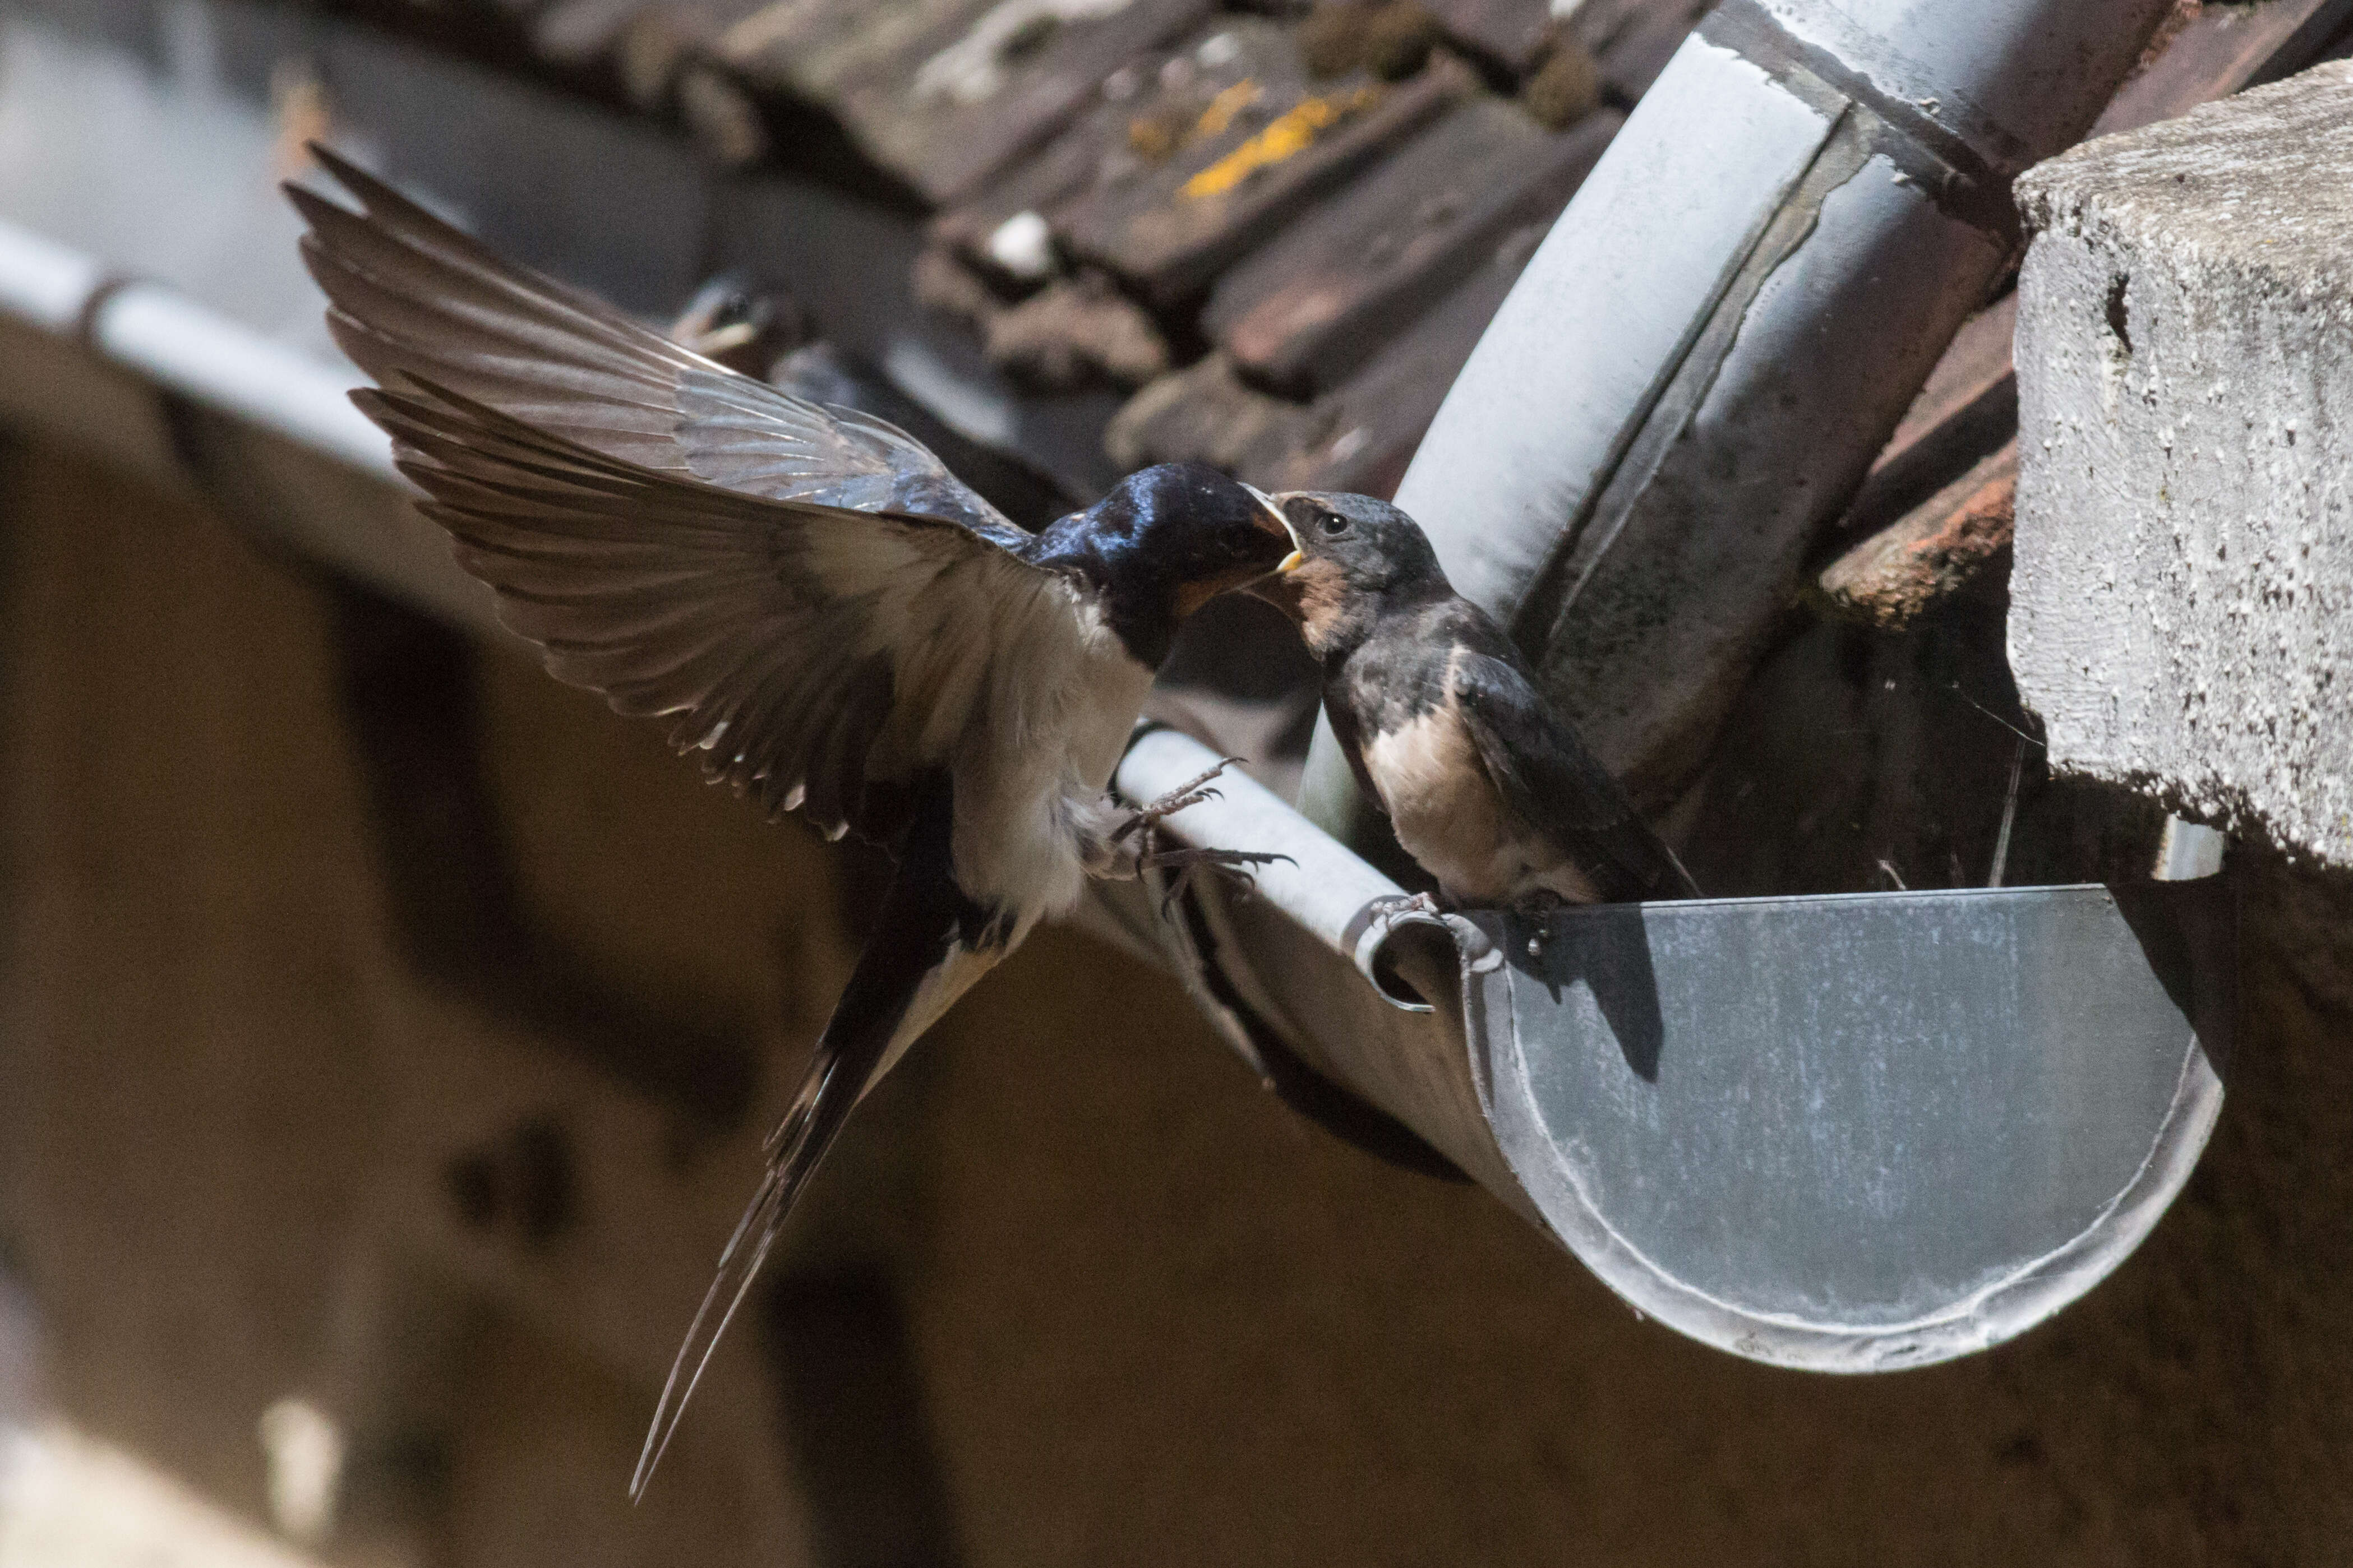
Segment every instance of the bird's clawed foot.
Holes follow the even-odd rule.
[[[1408,913],[1422,913],[1435,916],[1444,913],[1442,906],[1432,894],[1424,891],[1409,895],[1388,895],[1371,900],[1366,907],[1367,913],[1377,918],[1393,919]]]
[[[1161,821],[1197,804],[1221,797],[1221,793],[1210,785],[1229,768],[1241,763],[1242,758],[1226,757],[1191,781],[1132,811],[1110,835],[1110,842],[1115,846],[1138,834],[1144,834],[1146,843]]]
[[[1120,853],[1127,868],[1113,875],[1139,875],[1147,870],[1174,870],[1162,901],[1164,916],[1184,892],[1195,869],[1207,867],[1247,879],[1250,870],[1278,861],[1293,861],[1290,856],[1276,853],[1184,846],[1163,847],[1159,831],[1162,821],[1191,806],[1221,797],[1213,782],[1243,759],[1228,757],[1185,784],[1131,811],[1108,836],[1107,843]]]
[[[1164,919],[1186,890],[1196,869],[1205,866],[1228,874],[1247,884],[1251,880],[1250,873],[1260,866],[1283,861],[1297,864],[1292,857],[1279,853],[1187,847],[1147,852],[1139,860],[1140,868],[1175,870],[1161,901]]]

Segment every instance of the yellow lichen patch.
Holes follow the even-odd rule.
[[[1133,151],[1147,160],[1156,163],[1169,155],[1176,145],[1176,135],[1164,120],[1151,117],[1140,117],[1132,120],[1127,128],[1127,140]]]
[[[1229,128],[1235,117],[1260,99],[1262,91],[1254,79],[1247,78],[1219,92],[1202,112],[1195,125],[1195,135],[1206,138],[1219,135]]]
[[[1378,102],[1380,89],[1366,85],[1343,100],[1308,97],[1220,159],[1197,173],[1179,189],[1183,197],[1198,199],[1228,193],[1254,173],[1285,161],[1310,147],[1321,132]]]

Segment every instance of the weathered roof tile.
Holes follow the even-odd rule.
[[[1245,384],[1226,355],[1219,353],[1145,388],[1121,411],[1106,438],[1113,458],[1123,466],[1189,458],[1217,464],[1263,488],[1344,489],[1391,494],[1449,387],[1546,227],[1535,223],[1506,237],[1470,276],[1332,392],[1308,405],[1275,397]]]
[[[1093,181],[1049,212],[1057,237],[1073,255],[1105,267],[1156,306],[1168,309],[1205,289],[1220,268],[1280,228],[1290,214],[1364,167],[1476,86],[1468,69],[1443,57],[1407,81],[1387,84],[1360,70],[1325,82],[1310,78],[1290,32],[1258,18],[1236,18],[1167,58],[1133,98],[1072,132],[1091,139],[1099,155]]]
[[[1546,50],[1553,28],[1549,5],[1544,0],[1423,0],[1451,38],[1517,76],[1531,70]]]
[[[1352,183],[1223,275],[1212,294],[1202,321],[1246,377],[1279,393],[1327,391],[1492,254],[1498,240],[1514,229],[1556,216],[1605,148],[1623,119],[1607,110],[1564,132],[1548,132],[1512,104],[1483,97],[1451,111],[1375,170]]]

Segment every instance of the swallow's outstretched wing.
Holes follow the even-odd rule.
[[[971,899],[955,880],[952,753],[965,732],[1018,728],[1000,708],[1038,683],[1023,672],[1060,662],[1084,628],[1063,581],[957,522],[754,497],[594,452],[424,380],[354,397],[395,439],[402,469],[428,494],[423,509],[455,534],[460,563],[496,589],[502,620],[541,646],[560,678],[605,692],[621,711],[676,715],[675,741],[710,751],[710,765],[779,809],[802,808],[831,832],[849,826],[895,847],[901,863],[879,923],[817,1047],[796,1103],[771,1140],[769,1163],[666,1383],[631,1490],[640,1490],[667,1446],[689,1398],[792,1206],[867,1087],[1008,948],[1004,916]]]
[[[1609,902],[1699,897],[1699,890],[1680,862],[1635,811],[1617,783],[1572,731],[1558,720],[1524,674],[1505,658],[1464,647],[1453,660],[1451,682],[1462,720],[1486,769],[1512,811],[1568,852]]]
[[[527,425],[427,381],[354,394],[355,401],[394,437],[400,468],[428,494],[423,509],[455,535],[460,564],[496,589],[501,620],[543,649],[546,667],[561,679],[602,692],[624,714],[671,717],[673,744],[706,752],[706,772],[755,795],[772,814],[799,809],[833,837],[847,829],[888,845],[904,829],[920,775],[942,764],[967,730],[995,721],[980,710],[1031,663],[1049,664],[1087,632],[1063,580],[956,522],[756,497],[607,456]]]
[[[878,928],[818,1043],[800,1095],[770,1144],[770,1163],[666,1384],[632,1489],[641,1488],[793,1203],[868,1085],[1004,951],[1022,921],[957,883],[955,768],[978,748],[1019,744],[1098,630],[1070,579],[1032,563],[1033,540],[958,483],[921,444],[882,422],[808,404],[701,359],[587,297],[507,263],[356,170],[322,153],[322,161],[368,207],[360,215],[297,191],[312,228],[304,251],[331,300],[337,339],[383,388],[353,396],[394,440],[396,460],[456,540],[459,562],[494,589],[502,622],[541,647],[552,674],[604,694],[620,712],[670,718],[673,742],[775,812],[800,810],[832,835],[849,830],[896,848],[901,866]]]
[[[659,472],[698,478],[753,495],[946,518],[1007,543],[1026,536],[903,430],[855,410],[823,408],[700,357],[586,294],[507,260],[330,151],[313,147],[319,161],[364,207],[356,214],[298,185],[287,190],[311,229],[301,243],[305,261],[331,301],[330,330],[353,361],[383,385],[402,375],[421,378],[600,453]]]

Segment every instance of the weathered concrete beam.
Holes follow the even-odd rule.
[[[2021,431],[2010,648],[2021,697],[2045,721],[2053,765],[2147,790],[2186,816],[2341,867],[2353,867],[2353,64],[2333,63],[2168,122],[2090,143],[2032,170],[2018,185],[2033,239],[2021,276],[2017,351]]]

